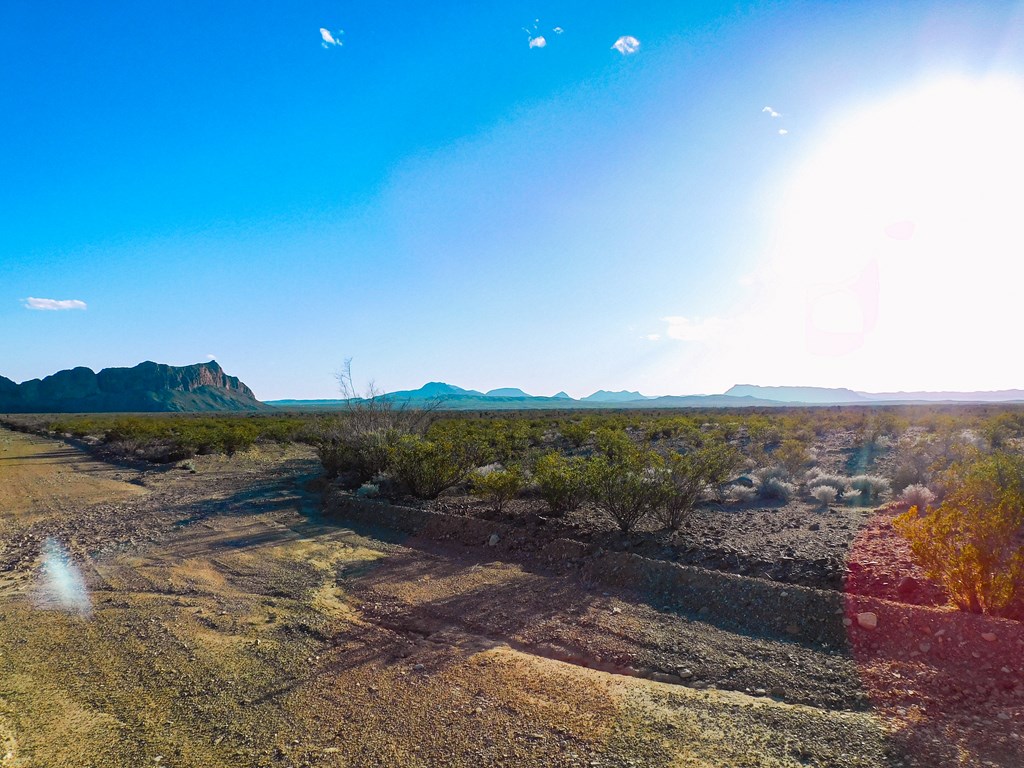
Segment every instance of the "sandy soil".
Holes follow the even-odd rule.
[[[882,722],[869,712],[855,659],[845,653],[732,633],[698,617],[676,615],[549,573],[375,530],[355,529],[320,517],[317,496],[306,490],[318,467],[303,449],[259,449],[232,457],[198,457],[195,472],[102,464],[61,443],[0,431],[0,766],[798,766],[925,765],[897,752]]]

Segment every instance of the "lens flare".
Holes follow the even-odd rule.
[[[52,538],[47,538],[42,549],[41,563],[36,592],[36,605],[42,609],[61,610],[83,616],[91,615],[91,601],[81,572],[61,545]]]

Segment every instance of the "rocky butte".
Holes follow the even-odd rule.
[[[252,390],[236,377],[226,375],[215,361],[179,367],[146,361],[132,368],[108,368],[96,373],[85,366],[64,370],[42,379],[33,379],[19,384],[0,376],[0,413],[156,412],[207,411],[254,411],[268,408],[257,400]]]

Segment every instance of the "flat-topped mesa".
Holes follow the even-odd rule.
[[[201,387],[212,387],[235,392],[249,398],[256,399],[253,391],[236,377],[226,375],[223,370],[216,361],[178,367],[146,361],[132,368],[113,368],[105,369],[96,374],[99,391],[113,393],[144,390],[152,391],[166,389],[174,391],[191,392]]]
[[[253,391],[236,377],[227,375],[215,361],[179,367],[147,361],[131,368],[108,368],[96,373],[84,366],[62,371],[44,378],[29,380],[19,385],[0,376],[0,413],[139,412],[174,411],[261,410],[266,407],[256,399]]]

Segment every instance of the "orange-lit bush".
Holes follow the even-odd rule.
[[[960,463],[952,468],[947,479],[949,491],[940,505],[922,510],[915,506],[895,519],[896,528],[910,543],[913,554],[929,575],[945,586],[953,603],[962,610],[978,613],[1004,614],[1024,592],[1024,456],[1000,452]]]

